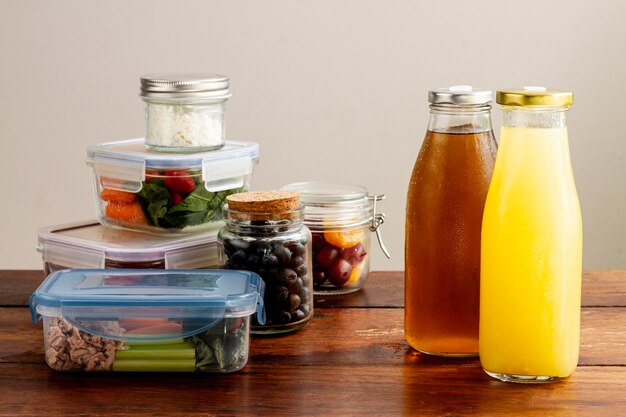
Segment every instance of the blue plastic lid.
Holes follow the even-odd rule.
[[[48,276],[30,298],[30,305],[33,322],[37,322],[42,317],[62,317],[78,328],[88,333],[120,340],[163,340],[187,337],[208,329],[224,318],[247,317],[257,312],[257,320],[261,323],[265,321],[263,302],[264,282],[256,273],[247,271],[225,270],[168,270],[138,269],[134,270],[75,269],[58,271]],[[181,329],[173,334],[156,334],[152,336],[128,334],[117,323],[129,318],[136,319],[168,319],[180,324]]]

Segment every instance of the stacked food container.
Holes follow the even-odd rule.
[[[92,170],[98,220],[47,227],[40,230],[38,248],[42,255],[47,278],[31,298],[33,320],[43,319],[46,361],[54,370],[117,371],[191,371],[232,372],[244,367],[248,357],[251,315],[258,324],[264,324],[264,282],[256,273],[244,271],[206,270],[219,267],[217,233],[223,225],[222,208],[228,195],[249,190],[259,151],[256,142],[225,141],[224,116],[225,104],[230,96],[228,77],[212,75],[155,75],[141,78],[141,96],[145,102],[146,138],[96,144],[87,148],[87,163]]]

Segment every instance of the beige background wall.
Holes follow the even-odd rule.
[[[84,163],[85,147],[92,143],[143,135],[142,103],[137,95],[140,75],[157,72],[215,72],[230,75],[233,94],[227,113],[227,137],[260,142],[262,156],[253,187],[268,188],[299,180],[342,180],[359,183],[389,196],[383,207],[388,217],[383,233],[394,258],[388,261],[377,251],[374,258],[374,269],[402,269],[405,194],[413,163],[421,144],[428,117],[427,89],[465,83],[493,89],[524,85],[541,85],[574,90],[576,102],[569,116],[571,155],[584,217],[584,268],[626,268],[626,241],[626,2],[617,1],[397,1],[329,0],[303,1],[0,1],[0,268],[40,268],[40,258],[34,249],[38,227],[94,217],[91,177]],[[501,110],[494,108],[494,125],[497,135]]]

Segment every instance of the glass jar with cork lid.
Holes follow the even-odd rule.
[[[224,217],[226,224],[218,233],[219,257],[220,263],[226,269],[248,270],[258,273],[265,282],[264,300],[266,311],[266,323],[262,325],[253,318],[251,332],[257,334],[266,334],[290,332],[302,328],[313,315],[313,296],[311,231],[303,224],[304,210],[300,203],[300,193],[282,190],[249,192],[230,195],[224,208]]]

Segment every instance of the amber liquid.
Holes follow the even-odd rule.
[[[496,155],[496,143],[491,132],[460,134],[428,131],[413,170],[408,192],[405,232],[405,337],[410,345],[421,352],[449,356],[472,356],[478,353],[480,243],[482,215]]]

